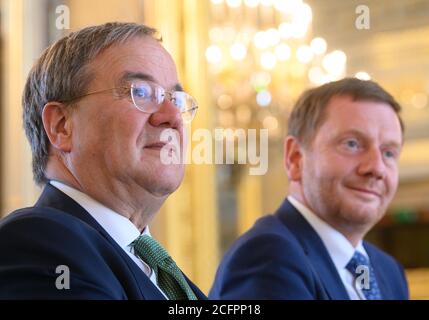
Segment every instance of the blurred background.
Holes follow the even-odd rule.
[[[215,128],[248,129],[268,129],[268,171],[262,176],[249,175],[249,165],[238,163],[237,159],[230,164],[189,164],[182,187],[170,197],[153,223],[151,230],[191,279],[207,293],[222,255],[237,237],[250,227],[258,217],[273,212],[285,197],[288,185],[283,166],[283,144],[288,116],[297,97],[304,89],[347,76],[375,80],[392,93],[403,106],[403,116],[406,127],[406,141],[400,161],[400,182],[397,194],[386,216],[366,238],[394,256],[406,267],[412,299],[429,299],[429,0],[369,0],[365,1],[341,0],[70,0],[0,0],[0,94],[1,98],[0,113],[0,212],[3,216],[20,207],[32,205],[41,191],[32,182],[30,148],[25,138],[21,118],[21,94],[28,71],[43,49],[62,36],[81,27],[112,21],[131,21],[147,24],[160,30],[164,45],[176,61],[180,78],[186,90],[196,97],[200,107],[191,129],[205,128],[213,133]],[[236,143],[239,137],[224,137]]]

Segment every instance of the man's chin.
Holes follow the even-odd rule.
[[[166,197],[167,197],[172,193],[177,190],[181,183],[182,179],[175,179],[175,181],[170,180],[168,181],[158,181],[151,186],[147,187],[146,189],[154,196],[159,198]]]
[[[384,214],[379,207],[372,204],[364,204],[358,207],[356,205],[351,208],[347,211],[349,212],[348,216],[348,220],[352,223],[357,225],[366,226],[373,226],[381,219]]]
[[[153,189],[148,190],[153,196],[160,199],[165,198],[166,198],[170,195],[175,191],[177,190],[178,186],[176,187],[161,187]]]

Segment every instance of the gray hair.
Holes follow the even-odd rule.
[[[70,101],[79,96],[85,94],[93,76],[88,66],[93,59],[104,50],[113,45],[122,43],[131,38],[139,36],[149,36],[157,40],[162,40],[156,37],[157,31],[154,29],[141,24],[112,22],[101,25],[88,27],[72,33],[62,38],[47,48],[36,62],[29,74],[26,82],[22,98],[23,112],[23,123],[26,135],[31,147],[33,178],[38,185],[44,185],[48,180],[44,172],[47,164],[49,149],[49,140],[43,126],[42,113],[45,104],[51,101]]]

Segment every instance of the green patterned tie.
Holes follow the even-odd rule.
[[[187,282],[179,268],[163,247],[158,242],[148,235],[141,235],[132,243],[135,253],[153,269],[156,275],[158,284],[161,289],[167,296],[171,300],[197,300],[197,298]]]

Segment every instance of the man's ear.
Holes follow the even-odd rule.
[[[302,151],[303,151],[301,146],[295,137],[291,136],[287,136],[285,140],[284,147],[284,158],[285,166],[288,177],[290,181],[301,181],[302,162],[303,156]]]
[[[72,127],[71,110],[63,104],[58,102],[49,102],[43,107],[42,117],[43,125],[46,133],[53,148],[57,149],[63,152],[70,152],[72,144]]]

